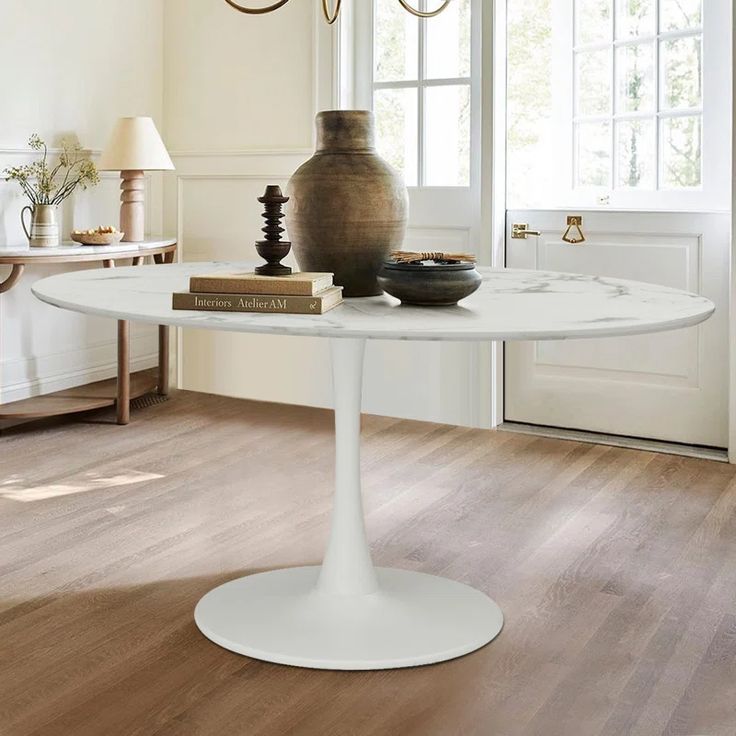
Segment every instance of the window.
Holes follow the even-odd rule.
[[[702,78],[703,74],[701,0],[574,0],[574,186],[581,187],[660,189],[683,189],[700,187],[702,180]]]
[[[466,187],[470,185],[471,107],[471,0],[454,0],[442,14],[427,20],[421,20],[408,13],[394,0],[374,0],[372,81],[371,86],[372,103],[376,118],[378,151],[404,175],[407,185],[425,187],[439,186]],[[431,0],[421,0],[421,10],[436,7]]]
[[[729,0],[545,0],[507,0],[507,203],[512,207],[593,207],[601,205],[624,209],[728,209],[730,205],[730,177],[728,156],[723,153],[730,144],[731,13]]]

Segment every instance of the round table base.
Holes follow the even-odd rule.
[[[199,602],[195,611],[195,621],[202,633],[218,645],[235,652],[269,662],[320,669],[351,670],[369,670],[417,666],[453,659],[478,649],[493,639],[502,629],[503,615],[498,605],[480,591],[452,580],[399,569],[376,568],[379,590],[371,595],[345,596],[328,595],[315,591],[320,567],[298,567],[256,574],[228,582],[207,593]]]

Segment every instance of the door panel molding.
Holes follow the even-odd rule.
[[[729,217],[721,214],[643,213],[586,213],[583,226],[587,239],[583,245],[570,245],[560,240],[566,217],[558,210],[520,210],[508,212],[507,231],[516,222],[528,222],[530,228],[541,231],[541,236],[514,241],[507,232],[507,264],[511,267],[586,273],[645,281],[704,294],[716,302],[716,313],[709,321],[697,327],[667,333],[611,339],[575,340],[560,342],[512,343],[506,346],[505,421],[541,425],[719,447],[727,445],[728,410],[723,398],[727,392],[728,373],[727,344]]]

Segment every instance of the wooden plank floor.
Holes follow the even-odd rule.
[[[249,660],[216,647],[198,633],[191,617],[196,600],[210,588],[233,577],[274,567],[318,563],[326,536],[332,479],[332,415],[326,411],[250,402],[179,392],[168,402],[134,413],[131,425],[117,428],[105,411],[79,422],[13,430],[0,437],[0,734],[67,736],[328,735],[379,736],[671,736],[736,734],[736,469],[725,464],[573,442],[373,417],[364,417],[363,486],[375,562],[449,576],[486,590],[504,609],[507,624],[499,638],[484,649],[453,662],[411,670],[357,673],[310,671]]]

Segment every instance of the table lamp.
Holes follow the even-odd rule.
[[[175,168],[151,117],[125,117],[118,120],[100,159],[98,169],[105,171],[121,171],[121,195],[120,230],[124,233],[123,242],[140,242],[144,240],[145,230],[144,183],[144,170],[171,170]]]

